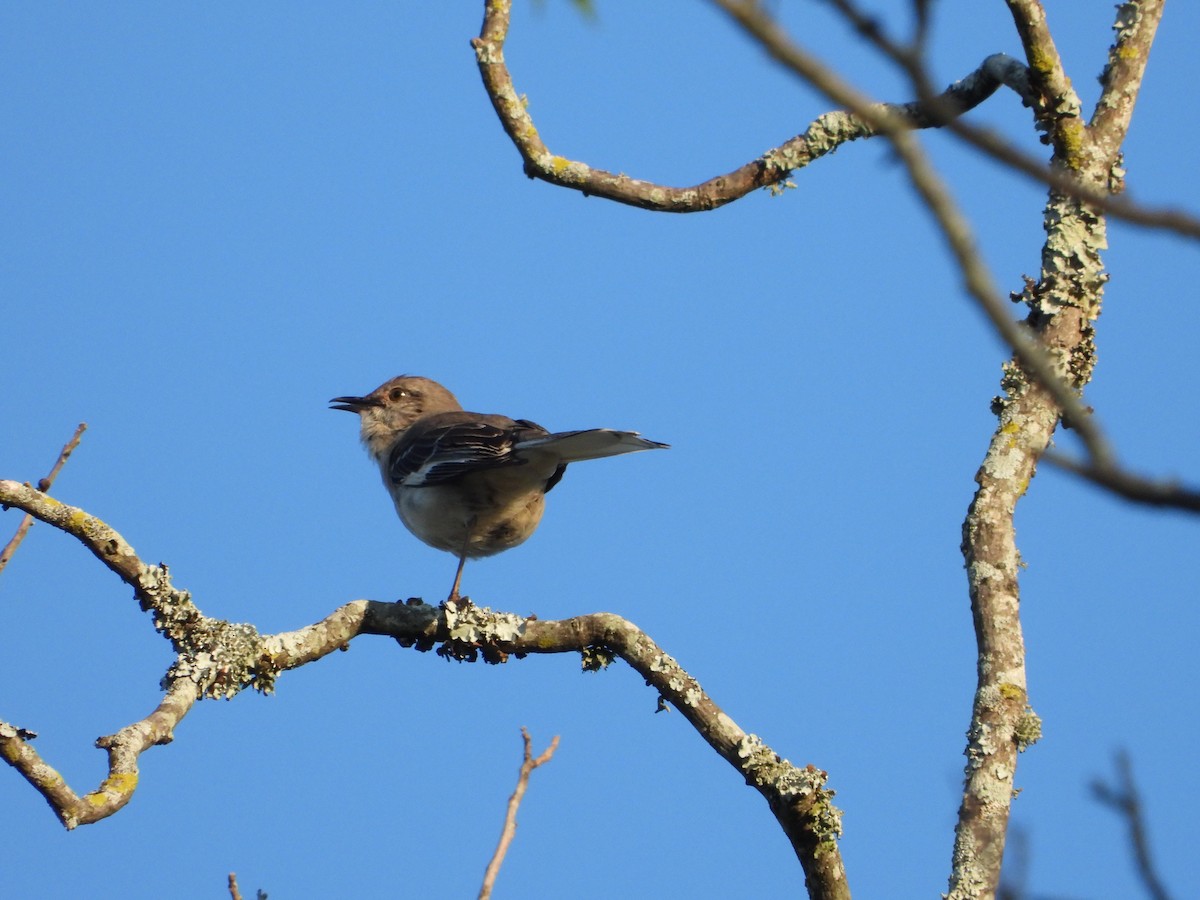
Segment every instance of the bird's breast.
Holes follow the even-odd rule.
[[[510,484],[492,472],[487,480],[469,476],[458,483],[399,489],[395,504],[398,515],[409,531],[429,546],[458,555],[466,549],[466,556],[474,558],[493,555],[521,544],[536,530],[544,511],[544,494],[541,489],[532,489],[526,484]]]

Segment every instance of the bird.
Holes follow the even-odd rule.
[[[494,555],[520,545],[534,533],[543,516],[546,494],[559,483],[569,463],[652,449],[667,449],[670,445],[643,438],[636,432],[600,428],[553,433],[529,420],[465,411],[453,393],[435,381],[421,376],[402,375],[389,380],[364,396],[339,396],[329,401],[332,409],[359,414],[361,441],[378,468],[401,521],[413,535],[431,547],[458,555],[458,564],[447,605],[471,603],[459,594],[466,560]]]

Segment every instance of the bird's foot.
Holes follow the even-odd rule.
[[[468,596],[460,596],[457,594],[452,594],[443,602],[442,607],[453,612],[461,612],[474,605]]]

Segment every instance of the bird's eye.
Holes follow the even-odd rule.
[[[389,399],[392,401],[397,401],[402,398],[408,396],[410,392],[406,389],[397,387],[392,389],[389,393]]]

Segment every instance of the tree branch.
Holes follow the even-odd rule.
[[[1164,10],[1163,0],[1130,0],[1117,6],[1117,16],[1114,26],[1116,38],[1109,51],[1107,64],[1101,76],[1102,91],[1089,124],[1089,134],[1103,156],[1117,157],[1127,133],[1155,35]]]
[[[1073,123],[1072,130],[1082,127],[1080,102],[1064,70],[1061,59],[1049,29],[1041,0],[1006,0],[1029,65],[1031,85],[1038,98],[1035,110],[1043,129],[1049,134],[1057,157],[1070,158],[1074,150],[1068,131],[1060,127],[1064,121]]]
[[[97,743],[110,751],[110,777],[102,787],[107,797],[89,822],[110,815],[127,802],[136,783],[136,757],[146,747],[169,740],[174,726],[200,697],[232,697],[248,686],[268,693],[281,673],[345,648],[359,634],[390,635],[402,645],[460,660],[499,663],[531,654],[579,652],[586,671],[599,671],[619,656],[659,694],[660,702],[673,705],[710,746],[765,798],[803,866],[811,897],[823,900],[849,897],[843,865],[836,842],[841,832],[840,811],[832,805],[833,792],[825,787],[828,774],[810,765],[800,769],[781,757],[756,736],[745,732],[705,693],[701,685],[636,626],[615,614],[599,613],[558,621],[541,621],[479,607],[430,607],[416,600],[401,604],[359,600],[343,605],[321,621],[291,632],[261,636],[253,627],[202,616],[187,593],[171,586],[165,566],[147,566],[112,527],[83,511],[66,505],[15,481],[0,481],[0,505],[17,507],[76,538],[133,589],[143,609],[151,610],[155,628],[172,642],[178,656],[163,681],[168,695],[151,716]],[[76,797],[33,751],[19,729],[8,726],[0,732],[0,753],[39,789],[69,827],[84,823]]]
[[[855,93],[856,102],[847,104],[854,112],[835,111],[819,117],[803,133],[730,172],[689,187],[672,187],[613,173],[553,154],[545,145],[514,85],[502,52],[509,28],[510,0],[488,0],[480,36],[472,41],[483,83],[502,126],[523,158],[526,175],[558,186],[653,211],[680,213],[708,211],[738,199],[757,189],[784,183],[789,175],[847,142],[889,130],[937,127],[984,101],[1003,83],[1021,84],[1023,67],[1000,55],[990,57],[982,66],[929,101],[920,100],[902,104],[874,104]],[[844,84],[834,93],[853,94]],[[721,3],[727,9],[746,4]]]
[[[474,41],[485,86],[504,127],[526,162],[527,174],[555,184],[645,208],[677,212],[702,211],[737,199],[756,187],[769,186],[849,140],[883,134],[893,142],[917,190],[933,214],[963,274],[965,287],[1027,372],[1050,393],[1066,419],[1083,440],[1093,466],[1107,473],[1116,471],[1112,451],[1095,417],[1075,393],[1081,382],[1073,378],[1074,387],[1062,380],[1062,365],[1050,357],[1028,329],[1014,321],[974,243],[969,225],[919,146],[902,136],[907,129],[948,126],[978,148],[1070,196],[1143,224],[1151,224],[1200,237],[1200,221],[1176,211],[1145,210],[1109,194],[1110,183],[1093,187],[1072,171],[1048,167],[988,132],[959,120],[962,113],[988,98],[1001,83],[1013,89],[1027,105],[1035,106],[1045,99],[1030,86],[1029,68],[1000,53],[987,58],[977,70],[939,95],[933,95],[918,53],[889,39],[874,21],[849,0],[834,3],[856,29],[909,73],[920,99],[906,104],[877,104],[857,92],[816,59],[793,43],[759,4],[743,0],[713,0],[772,56],[850,112],[825,113],[804,133],[732,173],[691,188],[673,188],[614,175],[557,156],[548,168],[538,161],[550,156],[522,103],[513,104],[504,99],[517,97],[502,54],[509,23],[509,3],[488,3],[480,39]],[[1047,31],[1030,26],[1025,41],[1045,40],[1058,58]],[[1039,117],[1046,129],[1065,128],[1057,115]],[[1053,102],[1057,110],[1076,108],[1079,104],[1070,98]],[[1144,41],[1145,27],[1125,43]],[[616,196],[605,186],[615,177]]]
[[[560,736],[555,736],[546,750],[536,758],[532,757],[532,741],[526,728],[522,727],[521,731],[524,744],[524,757],[519,772],[517,785],[508,802],[505,819],[499,843],[487,866],[479,895],[479,900],[487,900],[491,895],[497,875],[515,835],[517,826],[516,815],[527,788],[530,775],[532,771],[550,760],[553,756],[559,744]]]
[[[195,684],[185,679],[177,679],[171,683],[164,698],[151,714],[111,735],[97,739],[96,746],[108,750],[108,775],[96,789],[81,797],[70,788],[60,774],[43,760],[29,742],[34,736],[30,733],[0,721],[0,755],[42,795],[68,830],[107,818],[125,806],[131,799],[139,780],[138,757],[152,745],[169,743],[173,737],[173,729],[200,697]]]
[[[885,131],[951,248],[968,288],[1016,354],[1002,382],[1008,397],[995,402],[999,422],[976,480],[980,484],[965,521],[963,542],[978,649],[977,686],[967,749],[966,783],[957,827],[949,896],[955,900],[993,895],[998,885],[1011,804],[1017,753],[1038,738],[1041,723],[1028,705],[1023,640],[1019,615],[1018,557],[1012,516],[1063,413],[1080,433],[1095,464],[1109,466],[1113,457],[1096,423],[1074,393],[1089,381],[1095,361],[1092,329],[1105,279],[1098,252],[1106,246],[1103,219],[1077,198],[1081,193],[1111,190],[1113,159],[1082,153],[1086,130],[1078,118],[1079,103],[1062,73],[1049,33],[1035,16],[1022,31],[1027,47],[1038,46],[1047,56],[1030,64],[1037,72],[1038,111],[1056,149],[1055,169],[1082,187],[1068,192],[1052,192],[1046,211],[1047,234],[1040,282],[1028,285],[1024,297],[1032,310],[1023,329],[1005,314],[965,221],[911,135],[893,127]],[[740,0],[715,0],[776,58],[837,101],[867,118],[860,99],[788,39],[759,4]]]

